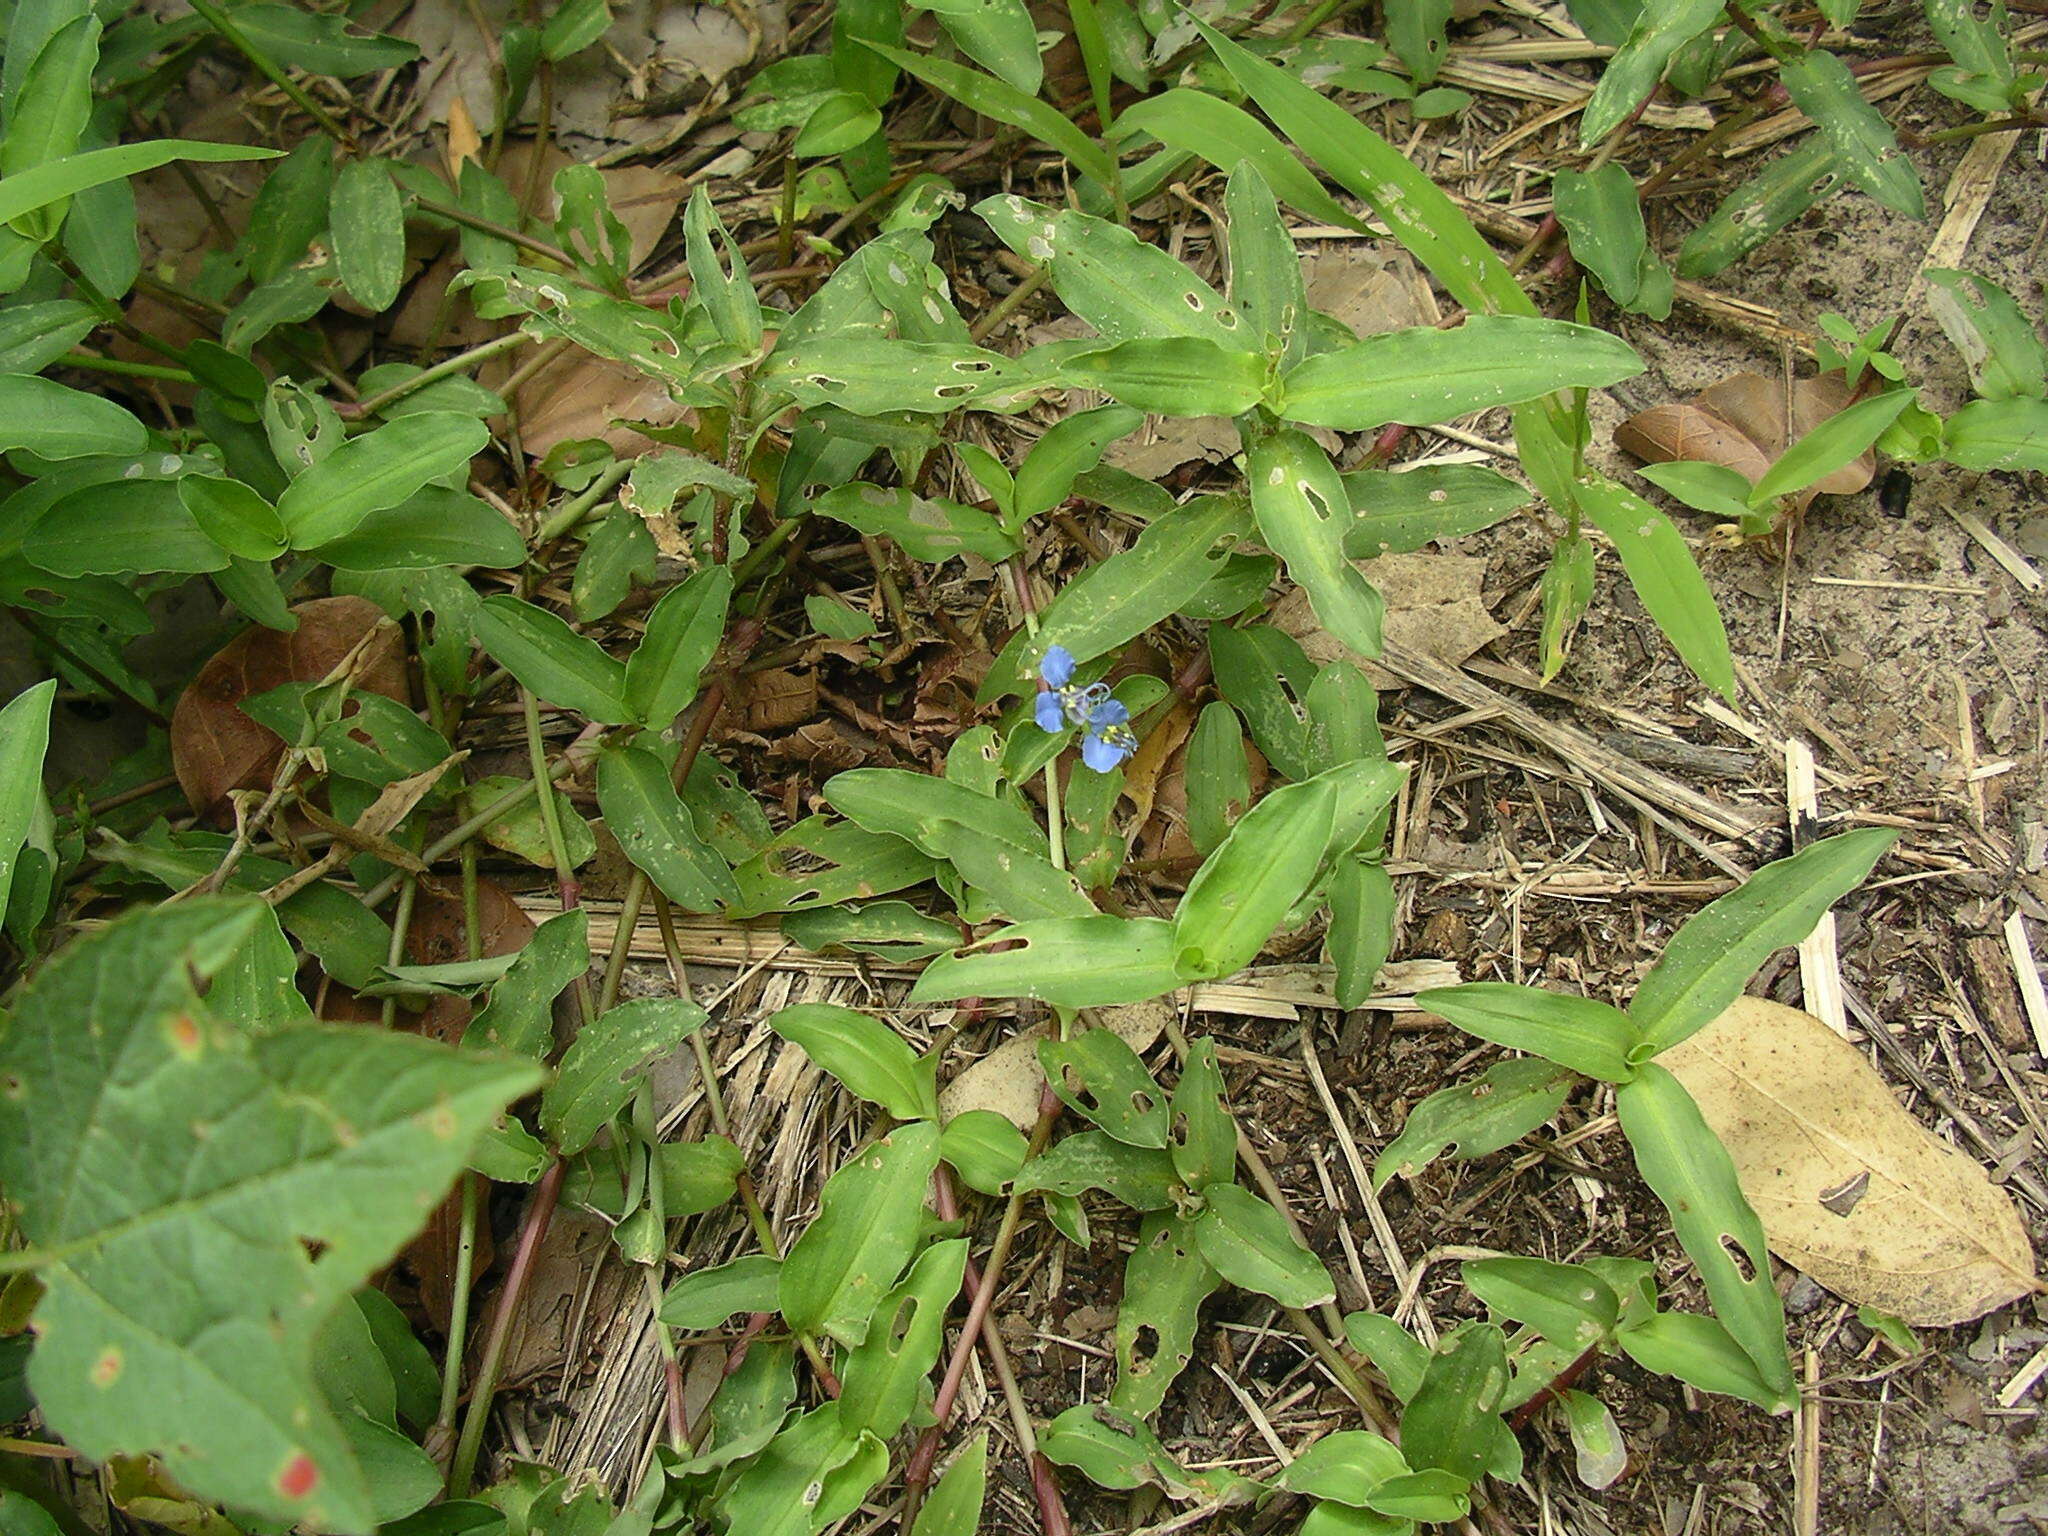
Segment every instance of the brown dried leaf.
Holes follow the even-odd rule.
[[[385,786],[350,827],[307,806],[308,815],[336,838],[319,860],[298,870],[269,889],[265,896],[272,904],[281,903],[341,865],[357,847],[402,867],[420,870],[425,868],[412,853],[389,844],[389,834],[412,812],[448,769],[466,759],[468,752],[457,752],[433,767]]]
[[[1851,393],[1836,373],[1798,379],[1790,384],[1745,371],[1722,380],[1697,394],[1693,401],[1654,406],[1629,418],[1615,429],[1615,443],[1649,463],[1688,461],[1718,464],[1739,472],[1754,485],[1788,445],[1849,405]],[[1816,494],[1850,494],[1868,487],[1875,472],[1875,452],[1868,452],[1800,494],[1801,507]]]
[[[1354,562],[1385,598],[1384,636],[1408,649],[1456,666],[1506,632],[1485,605],[1483,591],[1486,561],[1478,557],[1419,550]],[[1310,659],[1320,665],[1343,659],[1359,664],[1377,689],[1396,689],[1407,685],[1371,662],[1362,660],[1326,632],[1315,618],[1304,591],[1293,589],[1272,609],[1271,622],[1297,639]]]
[[[280,737],[242,712],[240,702],[290,682],[315,682],[326,676],[377,626],[357,671],[355,687],[408,702],[407,678],[401,636],[373,603],[357,596],[315,599],[292,608],[299,627],[289,634],[259,627],[250,628],[212,656],[181,695],[171,722],[170,741],[174,770],[193,809],[225,826],[232,820],[226,798],[232,791],[268,787],[286,745]]]
[[[1903,1109],[1859,1051],[1807,1012],[1745,996],[1705,1029],[1658,1058],[1690,1091],[1733,1159],[1743,1191],[1757,1211],[1772,1250],[1833,1292],[1922,1326],[1953,1326],[2041,1289],[2025,1224],[2013,1202],[1974,1160],[1934,1135]]]
[[[593,438],[605,440],[622,457],[648,452],[658,445],[627,422],[667,426],[694,419],[694,412],[671,399],[663,384],[624,365],[573,348],[537,370],[516,393],[523,447],[530,457],[539,458],[559,442]]]

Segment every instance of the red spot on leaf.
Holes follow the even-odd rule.
[[[276,1486],[280,1494],[289,1499],[300,1500],[308,1496],[318,1484],[320,1474],[310,1455],[300,1452],[293,1455],[277,1478]]]
[[[118,1348],[109,1346],[96,1360],[91,1371],[91,1380],[96,1387],[103,1389],[111,1387],[120,1376],[123,1368],[123,1354]]]
[[[199,1055],[203,1047],[203,1034],[197,1022],[190,1015],[179,1014],[172,1017],[168,1026],[168,1033],[174,1049],[182,1056],[189,1058]]]

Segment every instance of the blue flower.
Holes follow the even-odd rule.
[[[1083,764],[1097,773],[1107,773],[1115,769],[1136,750],[1139,741],[1129,725],[1129,710],[1123,703],[1113,698],[1106,698],[1094,704],[1088,713],[1082,747]]]
[[[1066,722],[1059,693],[1047,689],[1037,695],[1035,705],[1035,719],[1040,728],[1049,733],[1057,733],[1065,728]]]
[[[1040,678],[1054,690],[1064,689],[1070,683],[1076,664],[1075,657],[1063,646],[1055,644],[1049,647],[1039,667]]]
[[[1100,682],[1084,688],[1072,684],[1077,661],[1066,648],[1056,644],[1049,647],[1039,667],[1039,675],[1044,685],[1034,705],[1034,716],[1039,726],[1049,733],[1057,733],[1070,724],[1087,725],[1092,710],[1110,697],[1108,687]]]

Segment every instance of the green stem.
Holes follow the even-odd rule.
[[[522,331],[515,331],[488,341],[427,368],[354,405],[350,413],[357,416],[368,416],[425,387],[530,342],[534,339]]]
[[[571,531],[614,489],[632,472],[632,460],[609,465],[591,484],[542,524],[535,537],[535,546],[545,545]]]
[[[417,880],[408,876],[401,887],[398,905],[392,921],[391,935],[387,949],[387,967],[396,967],[403,962],[407,935],[416,904],[419,886]],[[388,995],[382,1000],[381,1021],[385,1029],[391,1029],[396,1021],[397,999],[395,995]]]
[[[556,876],[561,909],[568,912],[578,904],[577,886],[569,859],[558,806],[552,791],[551,775],[541,734],[538,701],[530,689],[522,687],[521,692],[531,777],[536,789],[541,817]],[[579,975],[572,984],[580,1022],[586,1029],[594,1018],[585,979]]]
[[[434,1427],[445,1433],[455,1427],[460,1398],[460,1386],[467,1331],[474,1262],[476,1225],[479,1212],[480,1177],[473,1172],[465,1172],[462,1178],[460,1224],[455,1262],[447,1344],[443,1364],[441,1397]]]
[[[224,11],[208,0],[191,0],[191,8],[225,41],[275,84],[330,137],[353,151],[356,143],[336,120],[281,69],[247,39]]]
[[[61,360],[62,365],[111,374],[168,381],[193,385],[197,380],[187,369],[129,362],[99,356],[74,349]]]

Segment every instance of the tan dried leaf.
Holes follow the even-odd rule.
[[[1037,1057],[1037,1045],[1048,1035],[1047,1025],[1035,1025],[1010,1038],[957,1075],[940,1094],[941,1113],[948,1118],[971,1110],[984,1109],[1003,1115],[1026,1132],[1035,1125],[1046,1080]],[[1171,1002],[1162,998],[1141,1003],[1089,1011],[1139,1053],[1149,1049],[1177,1016]]]
[[[227,797],[234,790],[267,788],[285,748],[282,739],[241,711],[240,702],[290,682],[318,682],[385,620],[381,610],[363,597],[342,596],[311,600],[293,607],[299,626],[290,634],[254,626],[226,645],[205,664],[178,700],[169,732],[173,766],[189,802],[202,815],[229,825]],[[401,636],[395,626],[388,625],[371,638],[356,675],[355,688],[407,702],[407,681]]]
[[[1506,632],[1483,601],[1486,561],[1479,557],[1423,550],[1353,562],[1385,598],[1384,636],[1410,650],[1456,666]],[[1293,636],[1317,665],[1343,660],[1360,664],[1375,688],[1386,690],[1407,686],[1401,679],[1358,657],[1326,632],[1316,619],[1305,592],[1296,587],[1273,607],[1271,622]]]
[[[1891,1313],[1916,1326],[1959,1324],[2041,1288],[2025,1226],[2013,1202],[1974,1160],[1932,1134],[1902,1108],[1858,1050],[1809,1013],[1745,996],[1705,1029],[1658,1058],[1689,1089],[1733,1158],[1744,1193],[1757,1210],[1773,1252],[1840,1296]]]
[[[1837,373],[1786,382],[1745,371],[1722,380],[1697,394],[1692,401],[1657,405],[1628,418],[1615,429],[1615,443],[1648,463],[1683,461],[1710,463],[1733,469],[1755,484],[1788,445],[1845,408],[1852,396]],[[1875,474],[1875,452],[1867,453],[1819,481],[1798,496],[1802,508],[1816,494],[1851,494],[1867,487]]]

